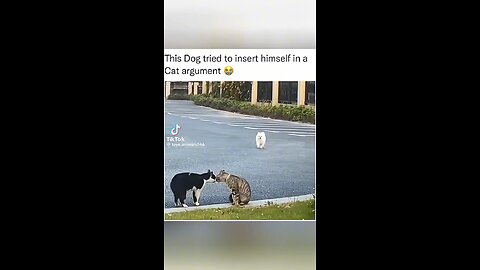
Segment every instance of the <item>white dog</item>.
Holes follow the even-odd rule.
[[[266,137],[265,132],[258,132],[256,136],[256,144],[257,148],[261,149],[265,147],[266,139]]]

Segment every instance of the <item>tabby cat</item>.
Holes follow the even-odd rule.
[[[229,198],[233,205],[241,205],[246,204],[250,201],[251,197],[251,189],[249,183],[245,179],[238,176],[233,175],[222,170],[221,170],[216,177],[216,182],[225,182],[231,191]]]

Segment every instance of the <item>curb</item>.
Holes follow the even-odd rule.
[[[251,201],[246,205],[242,206],[246,208],[263,206],[273,204],[280,204],[293,202],[304,201],[312,199],[316,199],[314,194],[308,194],[306,195],[280,198],[272,199],[268,199],[255,201]],[[210,209],[225,208],[234,207],[229,202],[225,204],[219,204],[200,206],[191,206],[186,208],[182,207],[172,208],[168,208],[164,209],[164,214],[179,212],[185,212],[190,211]]]

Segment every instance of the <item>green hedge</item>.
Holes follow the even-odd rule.
[[[168,97],[168,99],[173,100],[189,100],[192,98],[188,95],[182,94],[170,94]]]
[[[312,107],[284,105],[272,106],[271,104],[261,105],[253,105],[249,102],[241,101],[236,101],[231,99],[221,98],[215,98],[205,95],[197,95],[191,97],[195,104],[210,107],[217,109],[240,113],[249,115],[253,115],[293,121],[298,121],[315,124],[315,111]]]

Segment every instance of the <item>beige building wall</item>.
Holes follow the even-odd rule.
[[[297,102],[297,106],[301,106],[306,104],[306,81],[298,81]],[[272,105],[279,105],[279,81],[272,81]],[[257,104],[258,94],[258,81],[253,81],[251,91],[251,104]],[[198,95],[199,93],[198,89],[200,82],[188,82],[188,95]],[[212,91],[212,85],[213,81],[209,81],[209,86],[207,86],[207,81],[202,81],[202,93],[207,94]],[[171,82],[165,82],[165,96],[167,99],[171,92]],[[220,97],[222,94],[222,89],[220,86]],[[224,82],[223,81],[219,81],[220,85]]]
[[[205,82],[204,80],[202,83],[202,94],[208,93],[207,84],[206,80]]]
[[[297,105],[300,106],[305,105],[306,89],[306,81],[298,81],[297,101]]]
[[[258,95],[258,81],[254,81],[252,82],[251,97],[251,104],[255,104],[257,103]]]
[[[278,105],[279,97],[279,81],[273,81],[272,86],[272,105]]]
[[[165,98],[168,98],[169,94],[170,96],[171,83],[172,82],[165,82]]]
[[[193,85],[193,94],[196,95],[198,94],[198,87],[199,83],[198,82],[194,82]]]
[[[193,83],[192,82],[188,82],[188,95],[191,95],[193,91],[192,92],[192,87]]]

